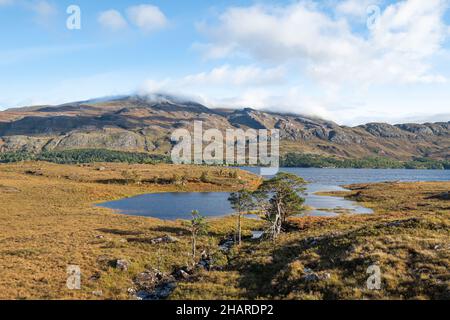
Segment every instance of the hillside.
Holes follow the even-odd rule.
[[[383,157],[406,161],[416,157],[423,157],[439,160],[448,160],[450,156],[450,122],[390,125],[383,123],[371,123],[355,127],[340,126],[334,122],[305,116],[258,111],[248,108],[239,110],[211,109],[201,104],[166,96],[159,95],[154,97],[127,96],[71,103],[55,106],[37,106],[6,110],[0,113],[0,152],[12,152],[16,151],[35,152],[76,149],[104,148],[113,150],[146,152],[160,154],[167,154],[171,148],[170,135],[175,128],[191,128],[194,120],[204,121],[204,128],[217,128],[221,130],[228,128],[280,129],[282,138],[281,149],[282,153],[293,152],[357,159],[368,157]]]

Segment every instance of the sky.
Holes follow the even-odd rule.
[[[390,123],[450,121],[450,0],[409,0],[399,1],[377,0],[306,0],[296,1],[194,0],[190,1],[98,0],[0,0],[0,110],[20,106],[63,103],[113,95],[164,93],[188,97],[210,107],[251,108],[318,116],[345,125],[356,125],[369,122],[381,121]]]

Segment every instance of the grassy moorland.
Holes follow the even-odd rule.
[[[7,299],[109,299],[130,299],[127,289],[133,287],[132,278],[150,265],[168,273],[176,265],[184,265],[189,259],[189,237],[186,227],[180,222],[166,222],[154,219],[126,216],[114,213],[110,210],[92,206],[97,203],[144,193],[172,191],[203,191],[238,190],[244,187],[252,188],[258,184],[257,178],[245,172],[228,169],[184,166],[153,165],[100,164],[79,166],[69,165],[59,165],[40,162],[0,165],[0,298]],[[82,291],[66,289],[66,267],[73,264],[81,266],[82,275]],[[231,219],[211,220],[211,233],[215,234],[217,239],[231,231],[234,224]],[[120,272],[108,266],[108,262],[115,259],[125,259],[131,262],[128,272]],[[177,236],[181,242],[156,246],[149,243],[151,239],[167,235]],[[209,238],[199,246],[217,246]],[[204,172],[208,173],[206,182],[199,181]],[[94,296],[92,292],[102,290],[102,297]],[[250,224],[255,223],[250,221],[243,228],[248,231]]]
[[[156,268],[167,273],[188,263],[190,239],[187,225],[181,221],[162,221],[155,219],[125,216],[92,205],[101,202],[149,192],[182,191],[234,191],[244,187],[253,189],[260,183],[259,179],[248,173],[229,169],[191,166],[110,164],[60,165],[41,162],[0,164],[0,299],[131,299],[128,289],[134,286],[133,279],[147,268]],[[423,298],[450,299],[450,206],[448,198],[449,182],[436,183],[391,183],[350,186],[351,192],[339,194],[361,202],[375,210],[375,214],[363,216],[341,216],[337,218],[291,218],[288,228],[275,243],[254,241],[246,237],[241,249],[234,248],[225,256],[218,253],[217,244],[233,232],[235,221],[230,217],[210,220],[209,234],[200,238],[199,249],[206,249],[215,253],[223,268],[209,272],[200,270],[188,279],[179,282],[170,299],[266,298],[287,299],[374,299],[383,298],[406,299]],[[382,289],[377,291],[366,290],[366,268],[373,263],[379,265],[382,273]],[[82,272],[82,290],[67,290],[66,285],[66,267],[73,264],[80,265]],[[243,226],[244,235],[262,227],[262,221],[246,219]],[[109,265],[109,261],[123,258],[131,263],[128,270],[123,272]],[[179,242],[152,244],[151,240],[166,235],[178,238]]]
[[[374,215],[354,216],[343,215],[337,218],[291,218],[289,229],[275,242],[247,243],[238,251],[231,252],[227,271],[203,273],[196,282],[181,283],[173,295],[173,299],[190,298],[209,298],[290,299],[450,299],[450,207],[449,198],[450,182],[435,183],[388,183],[348,186],[352,191],[344,193],[333,193],[362,202],[376,211]],[[380,266],[382,279],[381,290],[368,290],[366,284],[368,276],[367,268],[374,264]]]

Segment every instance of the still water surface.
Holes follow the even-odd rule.
[[[371,210],[363,207],[354,202],[339,197],[319,196],[314,193],[321,191],[336,191],[343,190],[342,185],[358,183],[392,181],[450,181],[450,170],[412,170],[398,169],[392,170],[386,169],[332,169],[300,168],[283,168],[282,171],[294,173],[302,177],[309,182],[306,192],[306,205],[312,208],[305,214],[316,216],[335,216],[344,211],[354,214],[371,214]],[[202,214],[210,217],[227,215],[233,212],[228,201],[229,193],[160,193],[158,194],[148,194],[101,204],[100,206],[114,209],[123,214],[158,218],[164,220],[189,219],[191,210],[197,210]],[[256,168],[241,168],[256,173],[260,171]]]

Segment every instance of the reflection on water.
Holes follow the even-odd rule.
[[[316,216],[336,216],[340,213],[363,214],[370,214],[374,212],[370,209],[366,208],[353,201],[347,200],[341,197],[323,196],[315,194],[316,192],[331,191],[346,191],[343,187],[313,183],[307,186],[306,194],[306,200],[305,204],[313,209],[306,212],[307,215]]]
[[[281,170],[297,174],[309,182],[306,192],[306,205],[312,209],[306,212],[307,215],[318,216],[335,216],[342,213],[361,214],[369,214],[373,211],[341,197],[319,196],[314,193],[321,191],[338,191],[345,190],[340,186],[355,183],[391,181],[445,181],[450,180],[450,171],[436,170],[403,170],[359,169],[314,169],[289,168]],[[159,218],[164,220],[189,219],[191,210],[197,210],[204,215],[210,217],[227,215],[233,212],[228,201],[229,193],[162,193],[160,194],[148,194],[102,204],[99,206],[115,209],[124,214]],[[252,172],[257,172],[258,168],[242,168]]]

